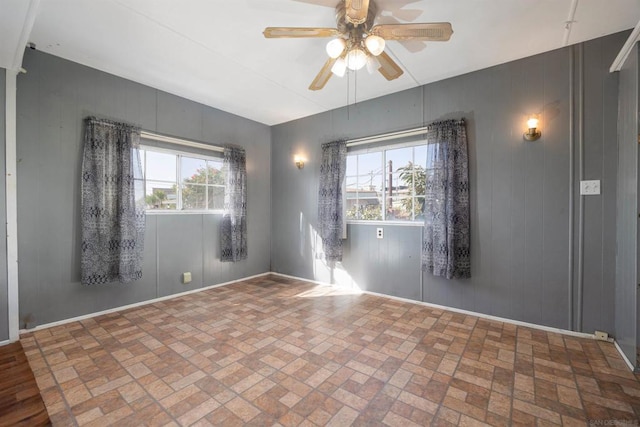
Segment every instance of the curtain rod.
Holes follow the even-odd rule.
[[[408,137],[413,136],[422,135],[428,132],[432,125],[439,122],[434,122],[426,126],[388,133],[365,137],[352,139],[346,141],[347,147],[351,147],[385,141],[387,140]],[[464,123],[464,118],[458,121]]]
[[[224,148],[219,146],[211,145],[168,136],[161,135],[146,131],[141,131],[140,135],[141,138],[174,144],[179,145],[219,152],[224,152]]]

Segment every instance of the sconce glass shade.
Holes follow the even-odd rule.
[[[365,45],[368,50],[372,55],[377,56],[381,54],[384,50],[385,46],[385,40],[378,36],[373,35],[369,35],[365,40]]]
[[[541,133],[538,128],[539,124],[539,120],[534,117],[530,117],[527,122],[528,131],[523,134],[523,138],[528,141],[533,141],[537,140],[541,137]]]
[[[365,66],[367,61],[367,56],[365,52],[361,49],[356,47],[348,51],[346,59],[347,67],[352,70],[359,70]]]
[[[297,155],[294,158],[294,162],[297,168],[300,169],[304,168],[304,163],[305,163],[303,158]]]
[[[375,73],[381,66],[380,62],[378,60],[375,56],[368,56],[366,65],[368,73],[371,74]]]
[[[338,58],[336,62],[334,64],[331,69],[332,73],[339,77],[343,77],[345,74],[347,66],[346,60],[342,58]]]
[[[330,58],[337,58],[341,55],[344,50],[346,46],[345,40],[341,38],[337,38],[328,42],[326,46],[326,51]]]

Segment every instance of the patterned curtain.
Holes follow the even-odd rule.
[[[326,261],[342,261],[343,249],[342,245],[343,231],[343,203],[342,184],[344,180],[346,171],[346,157],[347,149],[345,141],[336,141],[323,144],[320,171],[320,178],[318,204],[318,212],[319,234],[322,239]]]
[[[130,125],[92,118],[87,118],[86,123],[82,169],[81,202],[82,247],[81,260],[81,284],[88,285],[107,283],[117,280],[126,283],[141,279],[144,247],[145,215],[143,179],[138,148],[139,144],[140,130]]]
[[[425,222],[422,253],[422,268],[436,276],[442,276],[448,279],[457,278],[469,278],[471,274],[470,253],[470,213],[467,141],[464,120],[448,120],[430,124],[427,135],[427,166],[425,212]]]
[[[224,148],[225,189],[224,212],[221,224],[221,261],[228,262],[235,262],[247,258],[247,225],[246,221],[247,195],[246,153],[243,148],[229,145]]]

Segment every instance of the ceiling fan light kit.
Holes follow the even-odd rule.
[[[346,43],[344,39],[340,38],[336,38],[328,42],[326,46],[326,51],[329,56],[334,59],[340,57],[344,51],[346,47]]]
[[[373,74],[374,72],[379,70],[381,65],[378,59],[374,56],[369,56],[367,59],[367,63],[366,63],[368,74]]]
[[[374,0],[341,0],[336,7],[336,16],[337,28],[273,27],[267,27],[263,33],[266,38],[307,38],[334,37],[326,44],[326,51],[329,57],[322,68],[309,87],[310,90],[320,90],[325,86],[332,74],[343,77],[348,69],[356,71],[366,67],[370,73],[378,71],[388,80],[394,80],[402,75],[403,71],[385,51],[386,41],[394,40],[448,41],[453,33],[451,24],[446,22],[436,23],[390,24],[373,25],[378,9]]]
[[[368,35],[365,39],[365,45],[368,51],[374,56],[379,56],[384,50],[386,42],[383,38],[375,35]]]
[[[366,65],[367,59],[367,55],[362,49],[358,47],[354,47],[349,50],[346,57],[347,66],[350,70],[355,71],[362,69]]]
[[[347,66],[346,60],[342,58],[338,58],[335,62],[331,69],[331,72],[336,75],[340,77],[344,76],[346,72]]]

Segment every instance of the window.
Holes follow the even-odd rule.
[[[224,202],[224,185],[223,162],[221,158],[212,157],[147,146],[142,145],[140,151],[140,155],[145,181],[145,201],[147,211],[222,211]]]
[[[423,219],[423,210],[425,200],[427,145],[419,145],[396,147],[390,146],[348,153],[347,158],[346,185],[346,212],[347,220],[382,221],[417,221]]]

